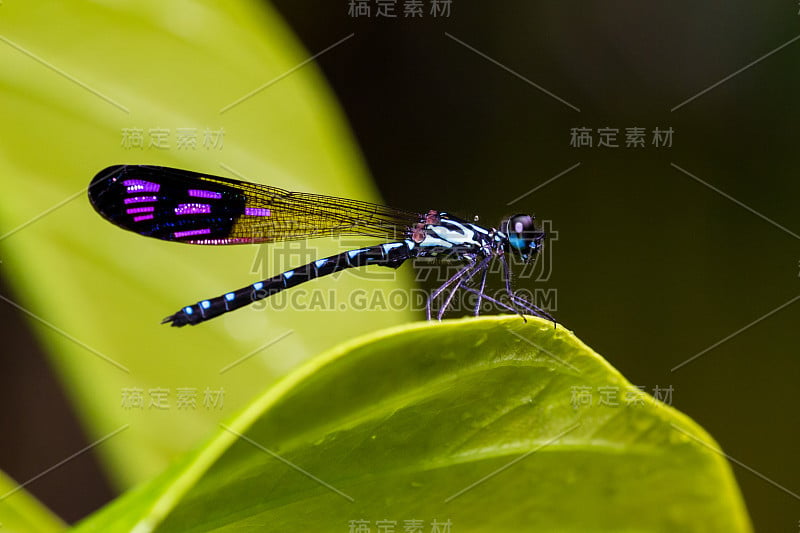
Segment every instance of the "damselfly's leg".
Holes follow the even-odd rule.
[[[516,295],[514,295],[513,302],[516,305],[522,308],[533,315],[547,320],[553,322],[554,326],[557,326],[557,322],[555,318],[551,315],[539,307]]]
[[[481,259],[480,263],[473,263],[472,267],[472,271],[462,277],[451,290],[444,303],[437,313],[437,318],[440,322],[444,314],[451,303],[455,295],[462,285],[470,280],[478,272],[482,270],[486,272],[491,256]]]
[[[469,264],[461,269],[444,283],[430,294],[426,303],[426,319],[430,321],[432,318],[431,312],[433,301],[453,283],[459,279],[475,265],[473,264]]]
[[[518,309],[512,307],[486,294],[481,294],[477,289],[470,287],[464,287],[465,291],[475,294],[486,300],[515,314],[519,315],[526,321],[524,314]]]
[[[487,267],[483,270],[481,282],[480,287],[478,294],[478,299],[474,311],[474,316],[479,316],[480,310],[484,296],[484,292],[488,273],[489,269],[489,265],[487,261]]]
[[[510,269],[505,257],[500,256],[501,263],[503,268],[503,275],[506,292],[513,304],[529,312],[535,316],[546,319],[553,322],[554,326],[558,324],[555,318],[532,302],[529,302],[523,298],[515,294],[511,287],[510,274]]]
[[[426,307],[426,319],[431,321],[431,312],[433,301],[453,283],[457,281],[475,266],[474,261],[462,268],[442,285],[431,293],[427,300]]]

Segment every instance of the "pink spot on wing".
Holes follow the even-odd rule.
[[[155,202],[158,198],[155,196],[138,196],[124,199],[124,204],[138,203],[151,202]]]
[[[147,207],[142,207],[130,208],[126,210],[126,213],[129,214],[146,213],[150,213],[154,211],[155,207],[153,206],[145,206]]]
[[[159,184],[143,180],[135,179],[123,181],[123,185],[125,185],[129,194],[137,193],[142,192],[158,192],[160,188]]]
[[[133,221],[136,222],[153,219],[155,215],[149,214],[151,215],[144,215],[133,217]]]
[[[205,190],[189,189],[188,192],[189,196],[202,198],[213,199],[219,199],[223,197],[221,193]]]
[[[211,228],[203,228],[205,229],[192,230],[176,232],[173,233],[174,238],[181,238],[191,236],[207,234],[211,233]]]
[[[245,208],[245,215],[252,216],[260,216],[267,217],[271,215],[270,209],[264,208]]]
[[[174,209],[175,215],[207,214],[211,212],[211,207],[209,204],[191,203],[187,204],[180,204]]]

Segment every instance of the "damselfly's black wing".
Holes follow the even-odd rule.
[[[390,240],[401,240],[408,237],[410,229],[421,220],[421,215],[372,203],[306,193],[292,192],[273,187],[166,167],[135,165],[117,165],[103,170],[92,180],[88,192],[91,203],[102,216],[122,228],[150,237],[193,244],[236,244],[284,241],[339,235],[367,236]]]

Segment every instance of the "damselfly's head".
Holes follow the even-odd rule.
[[[534,216],[529,215],[519,214],[510,217],[502,222],[500,230],[507,235],[509,251],[524,261],[529,261],[535,258],[541,247],[546,234],[535,226]]]

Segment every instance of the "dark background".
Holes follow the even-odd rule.
[[[348,17],[348,0],[321,2],[281,0],[275,3],[312,56],[355,31],[355,37],[319,57],[318,63],[337,95],[385,201],[401,207],[447,210],[493,223],[513,211],[531,211],[552,222],[559,239],[552,245],[554,273],[544,287],[557,289],[557,317],[633,382],[652,394],[654,387],[672,388],[672,403],[709,431],[729,455],[747,467],[732,466],[757,531],[798,531],[800,499],[780,488],[799,493],[797,386],[800,368],[797,346],[800,304],[793,303],[739,332],[800,294],[800,231],[797,139],[800,42],[793,42],[673,111],[675,107],[800,35],[800,6],[792,2],[474,2],[454,0],[450,17],[431,18],[429,0],[422,19],[386,19]],[[0,371],[0,401],[5,405],[28,404],[27,410],[0,409],[0,426],[14,429],[18,438],[0,441],[0,454],[9,474],[23,480],[87,444],[54,377],[47,377],[45,358],[23,317],[9,306],[0,306],[0,331],[6,351],[27,356],[3,359]],[[27,487],[69,521],[81,518],[113,496],[92,456],[86,453]],[[619,128],[618,148],[570,148],[571,128]],[[646,128],[646,148],[625,148],[625,128]],[[575,110],[454,40],[458,39],[581,110]],[[672,148],[652,146],[652,129],[674,129]],[[506,204],[579,162],[579,166],[510,207]],[[670,370],[732,335],[729,339],[674,372]],[[68,489],[77,475],[84,480],[82,493]],[[0,283],[0,293],[14,297],[13,289]]]

